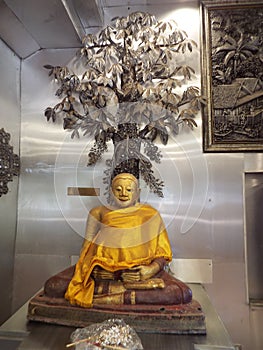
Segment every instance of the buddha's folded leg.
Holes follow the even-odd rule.
[[[74,274],[75,269],[75,265],[73,265],[57,274],[51,277],[45,282],[44,287],[44,292],[46,296],[54,298],[63,298],[65,293],[72,278]]]
[[[179,280],[175,278],[163,270],[162,272],[156,275],[155,277],[162,278],[165,284],[165,287],[161,289],[144,290],[140,290],[126,291],[124,301],[128,304],[142,304],[169,305],[173,305],[189,303],[192,299],[192,292],[190,288],[186,284]]]
[[[188,285],[180,280],[174,277],[170,274],[164,271],[161,272],[161,277],[164,281],[167,286],[177,286],[180,288],[182,295],[182,303],[187,303],[191,301],[192,299],[192,292]]]
[[[137,288],[136,289],[137,283],[134,283],[134,288],[131,287],[132,283],[129,284],[129,289],[126,289],[122,282],[118,281],[95,281],[95,293],[93,301],[94,305],[99,304],[124,304],[133,305],[137,304],[160,305],[175,305],[189,303],[192,299],[192,291],[186,284],[170,275],[166,271],[162,271],[155,276],[155,277],[164,281],[164,287],[160,288],[145,289]]]
[[[148,289],[146,290],[136,289],[127,290],[120,281],[111,282],[103,281],[99,283],[96,282],[95,293],[98,296],[94,298],[94,304],[108,303],[119,304],[139,304],[172,305],[191,302],[192,298],[192,291],[186,284],[164,271],[160,271],[155,277],[163,280],[164,284],[164,288]],[[44,292],[46,296],[54,298],[63,298],[70,282],[74,274],[75,266],[70,266],[70,267],[55,275],[47,280],[44,286]]]

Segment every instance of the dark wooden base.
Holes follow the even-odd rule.
[[[157,333],[186,334],[206,334],[205,316],[199,303],[193,299],[192,303],[176,305],[107,305],[97,305],[91,308],[84,308],[76,306],[72,306],[68,301],[63,298],[52,298],[46,297],[42,291],[30,300],[28,307],[28,312],[27,316],[28,320],[61,325],[79,327],[85,327],[93,323],[99,323],[112,318],[121,318],[129,325],[139,332]]]

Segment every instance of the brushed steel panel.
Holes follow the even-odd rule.
[[[40,47],[24,26],[18,19],[8,6],[4,0],[0,0],[0,36],[7,44],[18,56],[23,58],[28,56],[34,52],[40,49]]]
[[[217,311],[219,316],[223,321],[226,328],[230,333],[233,343],[238,344],[242,344],[242,350],[248,350],[255,349],[251,347],[252,337],[250,326],[250,313],[249,308],[245,301],[245,279],[244,262],[240,263],[228,261],[226,258],[225,261],[213,261],[213,284],[205,284],[205,288],[209,295],[213,305]]]
[[[82,25],[86,32],[86,33],[90,33],[95,28],[97,33],[103,24],[103,10],[102,6],[101,1],[95,0],[91,0],[87,1],[83,0],[74,0],[73,2],[68,0],[63,0],[64,6],[70,10],[71,16],[75,14],[74,18],[77,22],[80,21]],[[73,22],[74,24],[74,19]]]
[[[238,349],[234,346],[228,346],[212,345],[206,345],[198,344],[194,344],[194,350],[236,350]]]
[[[27,30],[34,38],[41,48],[54,48],[75,47],[79,47],[81,42],[63,5],[60,0],[40,0],[36,1],[28,0],[23,0],[23,2],[15,0],[5,0],[6,3],[16,16],[24,25]]]
[[[263,169],[263,154],[261,153],[247,153],[245,154],[244,155],[244,171],[252,172],[255,171],[262,171]]]
[[[16,234],[17,212],[17,196],[19,177],[14,177],[12,182],[8,182],[9,193],[0,197],[0,278],[1,282],[0,295],[0,324],[11,315],[13,284],[14,252]],[[0,128],[4,128],[6,132],[10,133],[11,139],[10,144],[13,148],[14,153],[19,155],[20,121],[20,106],[19,102],[20,90],[19,78],[20,74],[20,61],[16,55],[0,40],[0,75],[1,79],[0,84],[0,104],[1,108],[0,117]]]
[[[70,265],[70,256],[43,255],[39,255],[30,253],[32,254],[16,254],[15,268],[14,293],[12,308],[13,312],[14,312],[20,307],[29,299],[39,290],[43,287],[45,281],[54,274],[64,269]]]
[[[263,344],[263,335],[262,331],[263,317],[263,310],[262,306],[260,307],[251,307],[250,311],[251,329],[251,349],[256,350],[262,350]]]
[[[187,283],[201,283],[203,284],[212,283],[213,279],[212,274],[212,259],[173,259],[169,266],[171,271],[175,277]]]
[[[262,273],[263,255],[262,253],[263,249],[263,238],[262,234],[263,220],[262,212],[263,194],[263,172],[259,173],[245,173],[245,204],[246,226],[246,249],[248,289],[249,299],[263,299],[263,277]]]
[[[243,255],[244,249],[244,238],[243,201],[242,177],[243,169],[243,153],[236,154],[230,153],[232,154],[217,154],[208,158],[210,159],[209,170],[211,190],[212,195],[210,204],[212,213],[211,221],[211,233],[213,237],[213,259],[220,261],[242,262],[244,257]]]

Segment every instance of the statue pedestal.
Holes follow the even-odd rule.
[[[91,308],[84,308],[77,306],[72,306],[68,301],[63,298],[54,298],[46,297],[42,291],[29,301],[27,319],[33,321],[37,321],[46,323],[63,325],[77,327],[84,327],[94,323],[99,323],[111,318],[121,318],[138,332],[182,334],[206,334],[205,316],[199,303],[194,300],[187,304],[171,305],[97,305]]]
[[[204,312],[206,321],[206,334],[164,334],[156,332],[138,332],[145,350],[158,350],[163,349],[167,350],[206,349],[216,349],[235,350],[235,347],[224,325],[212,304],[203,286],[199,284],[189,284],[194,296],[200,303]],[[29,302],[26,302],[20,309],[3,324],[0,327],[0,349],[15,348],[21,350],[65,350],[66,344],[70,343],[70,335],[77,328],[68,326],[67,327],[55,324],[50,324],[41,322],[27,321],[27,315]]]

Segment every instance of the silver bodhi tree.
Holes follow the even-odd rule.
[[[155,142],[159,139],[163,145],[167,144],[170,135],[176,136],[184,125],[190,128],[196,127],[195,117],[205,101],[201,95],[198,87],[189,85],[189,81],[195,73],[191,66],[179,64],[178,57],[187,56],[198,46],[194,41],[188,38],[187,33],[179,29],[175,21],[159,21],[150,13],[136,12],[124,17],[113,18],[111,25],[107,26],[96,35],[88,34],[83,39],[83,46],[79,51],[76,58],[82,62],[84,71],[80,77],[67,67],[46,65],[44,66],[59,85],[56,94],[61,101],[54,106],[46,108],[45,113],[46,119],[54,121],[59,117],[63,118],[63,128],[72,131],[72,138],[84,136],[94,137],[94,145],[90,150],[88,156],[88,165],[95,164],[107,149],[107,144],[110,140],[114,145],[114,154],[112,159],[106,162],[107,165],[105,183],[110,184],[111,178],[120,172],[129,172],[134,174],[137,178],[142,177],[151,190],[159,196],[163,196],[163,182],[155,177],[152,167],[152,161],[159,163],[161,159],[161,153]]]

